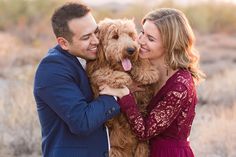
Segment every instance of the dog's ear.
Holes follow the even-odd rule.
[[[106,64],[105,52],[104,51],[105,41],[107,37],[106,36],[107,32],[106,32],[109,26],[109,19],[106,19],[104,20],[100,22],[99,21],[98,28],[99,28],[98,37],[99,41],[98,50],[97,58],[99,66]]]
[[[103,42],[106,37],[104,36],[106,35],[108,30],[112,23],[112,20],[107,18],[103,20],[98,23],[99,32],[98,35],[99,40],[103,40]]]
[[[105,32],[107,25],[106,27],[106,23],[103,19],[103,21],[99,22],[98,26],[99,30],[97,36],[99,40],[98,48],[97,52],[97,56],[96,60],[91,60],[87,62],[87,67],[86,65],[87,73],[90,75],[95,71],[100,68],[104,66],[106,66],[106,62],[104,48],[103,49],[104,45],[104,41],[106,37],[105,38],[106,30]]]
[[[106,64],[105,54],[102,43],[100,42],[98,46],[98,49],[97,54],[98,52],[97,57],[98,65],[101,66],[105,64]]]

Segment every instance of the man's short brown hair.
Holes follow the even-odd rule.
[[[69,41],[70,41],[71,43],[73,34],[70,30],[68,24],[69,21],[75,18],[79,18],[85,16],[90,10],[87,6],[79,3],[66,3],[66,4],[57,9],[52,16],[51,21],[52,26],[54,33],[56,36],[57,37],[63,37]]]

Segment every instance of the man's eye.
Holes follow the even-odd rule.
[[[89,36],[86,36],[81,39],[83,40],[88,40],[89,38]]]
[[[99,29],[97,29],[94,33],[96,36],[99,32]]]

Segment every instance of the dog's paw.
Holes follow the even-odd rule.
[[[128,73],[118,71],[114,71],[112,77],[111,75],[110,80],[112,80],[112,82],[111,86],[115,88],[121,88],[121,87],[130,85],[132,83],[132,79],[131,79],[130,75],[126,74]]]
[[[108,68],[103,68],[96,70],[91,76],[91,80],[90,78],[91,83],[97,86],[100,86],[104,84],[109,84],[110,76],[111,78],[113,74],[113,70],[112,70]]]

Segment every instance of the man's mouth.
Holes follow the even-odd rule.
[[[131,61],[127,58],[126,58],[122,60],[122,66],[125,71],[130,71],[132,67]]]
[[[97,47],[92,47],[88,49],[88,51],[96,53],[97,51]]]

